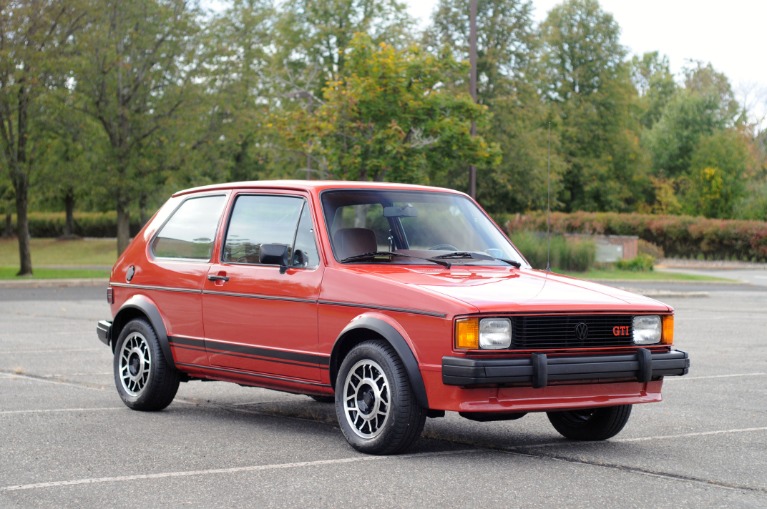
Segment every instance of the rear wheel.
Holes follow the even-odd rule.
[[[135,410],[154,411],[167,407],[173,401],[179,386],[180,378],[178,372],[167,363],[154,330],[149,323],[142,319],[134,319],[127,323],[120,333],[116,346],[113,365],[116,388],[123,402],[130,408]]]
[[[630,417],[632,405],[619,406],[569,411],[548,412],[547,416],[554,428],[565,437],[573,440],[588,441],[596,441],[609,439],[621,431]]]
[[[426,411],[418,403],[410,385],[404,366],[391,346],[382,341],[368,341],[358,345],[352,349],[342,363],[336,383],[335,407],[339,424],[346,439],[352,447],[361,452],[380,455],[395,454],[406,450],[418,439],[424,426]]]

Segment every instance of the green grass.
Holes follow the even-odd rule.
[[[629,271],[625,271],[613,269],[592,269],[586,272],[568,272],[563,274],[582,279],[593,280],[649,281],[712,282],[734,282],[730,279],[716,277],[681,273],[651,271],[645,272]]]
[[[16,276],[18,269],[17,267],[0,267],[0,280],[25,280],[30,279],[34,280],[47,279],[81,279],[104,278],[109,278],[109,270],[81,269],[76,268],[72,269],[48,268],[33,268],[33,276],[20,278]]]
[[[52,266],[61,267],[77,267],[90,266],[111,267],[116,260],[116,241],[112,239],[93,239],[71,240],[43,239],[31,239],[31,249],[33,269],[37,273],[36,267]],[[17,272],[19,264],[18,243],[17,239],[0,239],[0,267],[15,267]]]
[[[70,240],[44,239],[31,239],[31,246],[33,276],[29,279],[106,278],[109,274],[109,270],[116,260],[116,241],[112,239],[92,239]],[[15,276],[19,267],[18,240],[14,239],[0,239],[0,280],[28,279]]]

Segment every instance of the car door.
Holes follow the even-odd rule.
[[[307,198],[302,196],[274,194],[243,194],[235,196],[219,255],[219,262],[211,265],[203,293],[203,311],[207,350],[211,365],[230,370],[245,371],[262,378],[301,380],[316,384],[320,378],[320,366],[327,367],[327,356],[317,355],[317,304],[323,272],[315,236],[315,227]],[[285,259],[281,266],[264,254],[284,249]]]
[[[204,332],[202,316],[202,291],[209,269],[218,227],[228,197],[224,192],[209,195],[193,196],[182,199],[152,239],[148,248],[150,256],[132,266],[125,284],[120,285],[132,291],[134,295],[143,295],[149,298],[159,311],[168,334],[174,360],[179,365],[205,365],[207,356],[204,347]]]

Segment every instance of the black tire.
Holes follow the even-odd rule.
[[[569,439],[583,441],[598,441],[608,439],[618,434],[626,424],[631,414],[632,405],[618,406],[570,411],[548,412],[547,416],[552,425],[560,434]]]
[[[167,363],[155,332],[149,323],[142,319],[134,319],[127,323],[119,335],[115,350],[113,365],[115,382],[118,393],[126,406],[134,410],[151,411],[162,410],[172,402],[177,392],[180,380],[179,373]]]
[[[366,341],[354,347],[342,362],[336,382],[335,405],[339,425],[346,439],[353,448],[364,453],[380,455],[396,454],[405,451],[420,437],[426,417],[426,410],[418,404],[402,362],[389,344],[382,341]]]

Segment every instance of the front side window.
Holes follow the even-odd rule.
[[[291,267],[313,268],[317,266],[319,260],[310,213],[305,200],[298,197],[286,196],[242,195],[236,200],[228,227],[222,256],[222,260],[229,263],[260,264],[261,247],[266,244],[274,244],[287,246],[289,263]]]
[[[173,213],[170,218],[160,229],[152,243],[152,252],[156,257],[201,260],[210,260],[217,227],[226,198],[223,194],[187,199]]]

